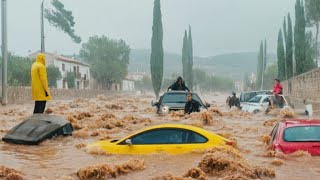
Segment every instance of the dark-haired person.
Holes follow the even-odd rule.
[[[176,91],[190,91],[189,89],[185,84],[182,78],[182,77],[179,76],[176,82],[169,87],[168,88],[168,92],[171,88],[171,90]]]
[[[190,114],[194,112],[200,112],[200,103],[192,98],[192,93],[187,93],[187,97],[186,95],[187,101],[185,105],[185,114]]]
[[[236,97],[236,93],[234,91],[232,94],[233,96],[229,98],[228,104],[230,108],[233,106],[235,106],[239,108],[240,108],[240,100]]]

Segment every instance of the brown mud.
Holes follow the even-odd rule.
[[[181,112],[177,112],[164,116],[157,115],[155,109],[150,106],[150,101],[156,99],[151,95],[145,96],[119,94],[110,96],[102,95],[92,99],[78,98],[71,101],[52,101],[48,102],[47,114],[61,115],[71,122],[76,130],[71,137],[58,137],[54,139],[45,141],[38,146],[26,146],[7,144],[0,141],[0,179],[70,179],[88,178],[84,175],[104,175],[109,178],[115,175],[117,179],[130,179],[134,180],[147,179],[159,179],[163,180],[184,179],[250,179],[254,178],[261,179],[320,179],[320,157],[311,157],[307,152],[299,152],[289,155],[282,155],[268,150],[269,133],[277,122],[281,121],[283,117],[289,118],[294,117],[299,117],[298,112],[273,110],[267,115],[262,113],[253,115],[249,113],[242,112],[234,108],[230,109],[225,105],[226,94],[216,93],[215,94],[199,95],[208,102],[214,102],[212,108],[205,112],[186,115]],[[113,139],[118,139],[152,125],[164,124],[166,123],[188,124],[200,127],[236,142],[236,149],[227,149],[213,148],[204,152],[195,152],[179,155],[158,154],[140,155],[116,155],[106,154],[98,149],[87,150],[86,145],[100,140]],[[4,136],[7,131],[31,115],[33,108],[33,103],[20,105],[10,105],[6,107],[0,107],[0,139]],[[138,165],[143,168],[135,169],[132,165]],[[128,159],[135,159],[131,165]],[[2,170],[9,167],[9,170]]]

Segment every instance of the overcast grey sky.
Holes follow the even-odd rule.
[[[193,31],[194,54],[200,56],[208,56],[232,52],[257,51],[261,39],[266,38],[268,42],[268,47],[270,52],[275,52],[278,31],[282,23],[283,18],[289,11],[293,16],[295,0],[161,0],[162,7],[164,34],[164,49],[167,51],[181,54],[183,34],[190,23]],[[65,5],[66,9],[72,10],[76,21],[76,33],[81,36],[84,43],[91,35],[105,35],[112,38],[121,38],[130,44],[132,49],[150,49],[152,21],[153,0],[61,0]],[[8,31],[9,50],[21,55],[27,55],[29,50],[34,51],[40,49],[40,6],[41,0],[8,0]],[[46,34],[46,50],[51,52],[56,50],[60,53],[70,54],[78,53],[81,46],[72,42],[66,34],[57,30],[46,22],[45,32]],[[50,0],[46,0],[45,6],[50,7]]]

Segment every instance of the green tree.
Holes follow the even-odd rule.
[[[296,71],[297,75],[298,75],[307,71],[306,67],[304,66],[308,63],[306,61],[305,44],[306,46],[305,37],[305,28],[306,28],[304,8],[302,3],[300,0],[296,0],[295,11],[295,18],[294,37],[294,51],[295,55]]]
[[[263,60],[264,58],[263,63],[264,61],[263,68],[264,73],[265,72],[267,68],[267,57],[268,59],[267,54],[267,42],[265,39],[264,44],[264,51]]]
[[[286,17],[284,17],[283,26],[283,32],[284,48],[284,56],[285,56],[284,61],[285,73],[284,71],[285,78],[283,79],[287,80],[288,79],[287,68],[287,54],[286,50],[287,46],[287,39],[288,35],[287,30]]]
[[[277,76],[278,72],[278,68],[276,64],[272,64],[270,65],[269,65],[266,69],[264,77],[265,77],[264,83],[264,87],[267,89],[272,89],[274,82],[274,80]]]
[[[284,44],[283,37],[281,29],[280,28],[278,35],[277,53],[278,62],[277,60],[278,68],[278,75],[277,75],[278,77],[281,81],[286,79],[285,71],[286,73],[285,64],[285,59]]]
[[[193,88],[193,45],[192,36],[191,27],[189,24],[189,29],[188,44],[189,48],[188,46],[188,77],[187,81],[188,81],[187,83],[191,91]]]
[[[231,78],[219,76],[212,76],[208,78],[209,80],[208,84],[211,85],[211,90],[220,91],[224,91],[229,90],[227,91],[234,90],[235,86],[235,83]]]
[[[16,56],[10,53],[8,55],[8,84],[11,86],[30,86],[31,82],[31,68],[33,61],[33,60],[24,57]]]
[[[256,83],[257,87],[259,88],[263,87],[261,86],[262,84],[262,80],[263,66],[264,52],[263,43],[261,40],[260,47],[260,48],[258,56],[257,70],[257,74]]]
[[[205,71],[201,69],[193,69],[193,79],[194,85],[193,83],[194,87],[196,87],[201,89],[205,86],[206,82],[207,75]]]
[[[57,28],[62,30],[63,31],[68,34],[75,43],[80,43],[81,41],[81,37],[80,37],[75,34],[75,30],[73,29],[75,24],[73,14],[72,16],[72,12],[65,9],[63,4],[58,0],[53,0],[51,3],[55,9],[45,9],[45,17],[49,22],[52,25]]]
[[[287,78],[292,78],[293,76],[293,37],[292,24],[290,14],[289,12],[288,17],[288,29],[286,41],[286,66]]]
[[[187,86],[188,84],[188,57],[188,41],[187,32],[186,30],[184,36],[183,41],[182,56],[182,65],[183,77],[187,82]]]
[[[75,76],[74,72],[67,72],[67,74],[66,78],[67,84],[69,89],[74,89],[75,87]]]
[[[159,94],[161,87],[163,75],[163,58],[164,54],[163,49],[163,33],[162,18],[160,0],[156,0],[154,1],[153,20],[152,34],[151,47],[151,56],[150,61],[152,82],[154,91],[157,98],[159,97]]]
[[[126,76],[128,72],[128,68],[130,52],[130,47],[122,40],[116,40],[110,39],[104,36],[98,37],[100,36],[94,36],[89,38],[88,42],[83,44],[80,52],[80,56],[87,62],[91,65],[91,72],[94,79],[96,79],[100,87],[110,89],[113,82],[114,83],[120,83]]]
[[[283,34],[285,45],[287,41],[288,32],[287,31],[286,17],[284,17],[283,26]]]
[[[306,38],[306,45],[305,49],[306,53],[306,60],[304,66],[304,71],[306,72],[311,70],[315,68],[317,68],[317,63],[315,59],[317,59],[317,51],[315,49],[314,38],[313,40],[312,32],[310,31],[308,32],[307,32],[305,36]]]
[[[315,27],[316,29],[316,36],[314,46],[316,53],[316,57],[320,56],[319,55],[318,48],[318,36],[319,32],[320,14],[320,1],[318,0],[305,0],[306,15],[306,19],[308,27]],[[308,55],[307,53],[306,55]]]
[[[48,83],[49,87],[53,87],[57,88],[57,80],[61,79],[62,77],[61,73],[58,67],[52,66],[54,65],[49,65],[47,68]]]

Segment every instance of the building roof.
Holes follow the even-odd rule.
[[[88,64],[75,59],[67,57],[60,55],[59,55],[52,53],[46,52],[44,53],[55,57],[55,59],[66,62],[71,63],[77,64],[80,65],[90,67],[90,65]],[[40,52],[40,51],[38,51],[33,54],[41,53]]]
[[[61,61],[72,63],[73,63],[89,67],[91,66],[88,64],[74,59],[62,56],[55,56],[56,58],[57,59]]]

